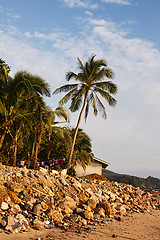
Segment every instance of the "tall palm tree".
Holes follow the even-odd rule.
[[[72,79],[79,82],[79,83],[68,84],[60,87],[56,89],[53,93],[68,92],[59,102],[60,105],[64,104],[71,100],[70,109],[73,112],[77,111],[81,106],[81,108],[77,123],[75,130],[72,146],[68,163],[68,169],[71,163],[75,143],[78,130],[82,116],[82,115],[85,110],[85,119],[86,121],[89,111],[90,104],[92,105],[94,112],[95,117],[98,113],[98,109],[102,113],[102,117],[107,118],[105,107],[99,97],[101,97],[108,102],[109,106],[115,106],[117,101],[113,98],[112,94],[117,94],[117,86],[111,81],[103,81],[106,76],[109,79],[113,79],[114,75],[112,69],[108,68],[106,60],[102,59],[98,60],[95,60],[95,54],[89,58],[89,59],[84,65],[78,57],[78,67],[80,72],[76,74],[70,70],[66,75],[66,80],[69,81]]]

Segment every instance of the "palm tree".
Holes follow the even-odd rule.
[[[95,60],[95,54],[89,58],[89,59],[84,65],[78,57],[78,67],[80,72],[76,74],[70,70],[66,75],[67,82],[73,79],[79,83],[68,84],[56,89],[53,93],[68,92],[59,102],[60,105],[64,104],[71,100],[70,109],[73,112],[77,111],[81,106],[81,108],[77,123],[75,130],[72,146],[68,163],[68,169],[71,163],[75,143],[78,130],[82,116],[82,115],[85,110],[85,119],[86,121],[89,111],[90,104],[92,105],[94,112],[95,117],[98,113],[98,109],[102,113],[102,117],[107,118],[105,107],[99,97],[101,97],[108,102],[109,106],[116,106],[116,100],[111,95],[117,93],[117,86],[111,81],[103,81],[105,77],[112,80],[114,75],[112,70],[107,67],[107,63],[105,59]]]
[[[4,97],[4,92],[6,88],[6,84],[7,86],[9,76],[10,68],[3,59],[0,59],[0,99],[3,99]]]
[[[42,98],[43,95],[50,96],[49,86],[47,82],[41,78],[35,75],[33,75],[28,72],[24,71],[20,71],[13,78],[9,77],[6,82],[5,88],[3,88],[3,95],[4,97],[0,99],[0,112],[2,125],[1,129],[0,148],[1,149],[7,131],[14,140],[15,138],[12,133],[17,133],[14,128],[15,125],[16,127],[19,122],[19,126],[23,126],[22,122],[25,120],[29,121],[33,120],[33,116],[39,107],[44,105],[44,102]],[[14,159],[14,165],[16,161],[16,153]],[[18,139],[14,141],[15,144]],[[20,134],[16,135],[20,137]]]
[[[4,126],[3,122],[5,109],[5,104],[4,104],[6,100],[7,90],[9,76],[10,68],[3,59],[0,59],[0,150],[3,143],[6,133],[7,129],[4,128]],[[4,129],[4,132],[3,130]]]
[[[60,106],[58,106],[55,110],[51,111],[49,123],[48,128],[49,137],[48,154],[47,159],[49,160],[52,149],[52,144],[53,146],[52,142],[54,141],[52,141],[54,137],[54,135],[58,133],[58,134],[62,136],[63,134],[64,136],[64,132],[65,131],[61,130],[65,128],[57,127],[56,125],[61,123],[65,123],[69,122],[69,115],[66,109]],[[66,120],[62,122],[56,121],[57,116],[59,119],[63,119]],[[52,140],[51,138],[52,136]]]

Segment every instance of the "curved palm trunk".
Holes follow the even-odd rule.
[[[0,149],[1,149],[3,144],[6,133],[6,130],[5,130],[2,135],[0,139]]]
[[[86,92],[83,105],[81,110],[79,116],[75,130],[74,136],[73,140],[70,154],[67,166],[67,169],[69,169],[71,165],[72,158],[75,144],[76,139],[79,127],[83,112],[84,111],[87,99],[88,92]]]

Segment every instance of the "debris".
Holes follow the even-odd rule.
[[[37,229],[59,227],[66,231],[70,231],[74,230],[78,232],[85,231],[89,233],[92,230],[87,226],[101,223],[105,223],[111,219],[115,219],[121,221],[123,216],[135,212],[150,212],[154,209],[158,209],[160,205],[160,202],[155,200],[152,195],[130,185],[111,182],[102,176],[94,174],[85,178],[74,178],[66,174],[66,171],[49,171],[43,168],[39,170],[29,170],[25,168],[16,168],[3,165],[0,163],[0,231],[8,231],[11,233],[27,231],[31,228]],[[114,234],[111,237],[116,238]]]

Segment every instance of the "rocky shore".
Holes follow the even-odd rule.
[[[49,172],[42,168],[38,170],[29,170],[25,168],[16,168],[5,166],[0,163],[0,234],[9,233],[19,233],[28,231],[32,229],[38,230],[46,228],[48,229],[59,228],[68,231],[82,232],[80,231],[90,232],[90,226],[101,224],[112,221],[113,218],[119,221],[125,216],[134,213],[139,213],[152,212],[153,210],[160,209],[160,203],[158,199],[154,199],[151,194],[144,192],[138,188],[134,188],[133,186],[109,181],[103,177],[94,175],[90,179],[84,178],[74,178],[66,174],[65,171],[59,172]]]

